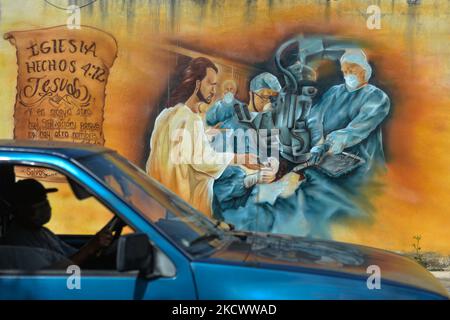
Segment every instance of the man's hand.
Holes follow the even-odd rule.
[[[94,236],[93,241],[94,244],[92,245],[99,249],[108,247],[111,243],[113,238],[112,232],[107,228],[105,228],[101,230]]]
[[[105,227],[96,234],[86,245],[88,254],[91,255],[95,254],[100,250],[104,248],[106,248],[111,244],[113,237],[112,232],[106,227]]]
[[[330,148],[329,144],[325,143],[323,144],[317,145],[313,147],[310,151],[311,156],[308,161],[310,164],[314,165],[318,165],[322,161],[325,154],[329,149]]]
[[[277,173],[279,168],[279,162],[277,158],[270,157],[266,163],[264,163],[262,168],[256,173],[248,175],[244,178],[244,185],[247,189],[251,187],[258,183],[261,184],[268,184],[273,182],[276,178]]]
[[[262,166],[259,162],[259,161],[258,157],[254,154],[250,153],[245,153],[247,154],[235,154],[235,163],[244,165],[246,167],[252,170],[259,170]]]
[[[257,170],[261,168],[262,166],[259,162],[259,161],[258,157],[254,154],[248,153],[246,156],[244,165],[248,168],[253,170]]]
[[[80,265],[82,264],[91,257],[99,253],[101,249],[108,247],[111,243],[113,238],[112,232],[106,227],[101,230],[87,243],[76,253],[69,258],[75,264]]]
[[[263,163],[264,167],[267,168],[268,168],[274,172],[275,175],[277,173],[279,169],[280,163],[278,159],[274,157],[269,157],[267,161],[268,162]]]
[[[269,168],[263,168],[259,171],[258,176],[258,183],[265,184],[266,184],[270,183],[274,181],[276,177],[276,172],[273,172],[273,170]]]
[[[247,175],[244,179],[244,185],[246,188],[250,188],[257,184],[266,184],[270,183],[274,181],[276,177],[276,172],[275,174],[272,170],[265,168],[259,171],[259,172]]]
[[[224,131],[224,129],[220,129],[221,125],[224,123],[220,122],[218,123],[212,127],[211,127],[205,131],[205,133],[207,137],[210,142],[212,141],[214,137],[220,134]]]
[[[264,166],[259,173],[258,183],[269,183],[273,182],[276,178],[276,175],[279,169],[279,160],[274,157],[269,157],[267,162],[263,164]]]

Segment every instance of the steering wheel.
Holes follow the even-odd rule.
[[[104,254],[108,254],[110,250],[109,249],[114,247],[117,242],[117,241],[121,235],[123,228],[126,224],[120,217],[116,216],[114,216],[105,226],[103,229],[107,228],[109,231],[113,233],[113,238],[110,245],[108,247],[101,250],[97,253],[97,257],[98,257]]]
[[[116,255],[118,240],[121,235],[123,228],[126,224],[122,219],[115,215],[101,230],[106,229],[113,233],[113,238],[109,246],[105,247],[101,249],[94,255],[89,257],[82,265],[83,268],[96,270],[99,269],[116,269]]]
[[[123,229],[123,228],[126,224],[120,217],[116,216],[114,216],[107,224],[105,227],[109,229],[109,231],[113,232],[114,233],[113,237],[113,241],[117,240],[120,236]]]

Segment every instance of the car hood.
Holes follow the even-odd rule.
[[[367,269],[372,265],[380,268],[382,282],[389,282],[433,292],[445,297],[449,297],[446,289],[433,275],[420,265],[410,258],[384,250],[334,241],[318,240],[300,237],[255,233],[235,233],[236,237],[230,243],[207,258],[210,262],[240,264],[260,268],[266,268],[298,272],[326,274],[340,276],[350,276],[367,279],[372,272]]]

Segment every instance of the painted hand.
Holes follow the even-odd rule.
[[[308,161],[310,164],[314,165],[318,165],[322,161],[325,154],[329,149],[330,148],[329,144],[325,143],[323,144],[317,145],[313,147],[310,151],[311,156]]]

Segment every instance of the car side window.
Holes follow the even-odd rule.
[[[74,264],[79,265],[86,270],[116,270],[115,264],[117,245],[117,236],[136,232],[128,226],[105,205],[80,184],[70,177],[47,168],[28,165],[20,165],[4,164],[0,163],[0,198],[1,202],[0,223],[1,228],[0,241],[0,271],[14,270],[29,271],[44,269],[52,269],[63,270],[68,266]]]
[[[91,196],[84,199],[78,199],[74,193],[70,184],[68,178],[56,172],[46,168],[23,166],[17,166],[15,169],[16,177],[16,181],[32,178],[38,181],[47,189],[56,189],[59,191],[50,193],[47,196],[52,210],[50,222],[45,226],[56,234],[73,235],[92,235],[99,231],[113,217],[113,213],[99,201],[95,197]],[[29,195],[22,195],[26,197]]]

